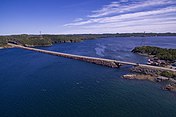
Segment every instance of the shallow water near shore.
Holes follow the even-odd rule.
[[[128,80],[122,79],[121,76],[128,73],[131,66],[124,66],[119,69],[110,68],[102,66],[65,58],[30,51],[14,48],[9,49],[0,49],[0,116],[3,117],[32,117],[99,117],[129,117],[133,116],[152,117],[172,117],[176,116],[176,93],[165,91],[161,90],[162,84],[160,84],[148,81]],[[38,48],[55,51],[88,56],[107,58],[126,61],[130,61],[140,63],[146,63],[147,58],[130,52],[134,47],[144,45],[149,45],[167,48],[176,48],[176,37],[149,37],[145,38],[139,37],[130,37],[126,38],[109,38],[93,40],[89,40],[77,43],[69,43],[57,44],[50,47],[38,47]]]

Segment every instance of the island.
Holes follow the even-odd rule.
[[[176,59],[176,49],[171,49],[163,48],[148,46],[143,46],[141,47],[135,47],[132,51],[133,53],[137,53],[143,55],[145,55],[149,57],[148,62],[148,64],[153,65],[159,66],[163,66],[167,67],[165,66],[175,65]]]
[[[152,68],[148,68],[143,66],[137,65],[130,70],[136,73],[132,74],[123,75],[123,78],[128,79],[146,80],[154,81],[158,82],[167,81],[170,83],[163,87],[163,89],[171,91],[176,91],[176,72],[173,70],[174,71],[168,70],[163,70],[155,69],[155,67]],[[162,48],[150,46],[143,46],[139,47],[135,47],[132,51],[134,53],[135,53],[146,56],[149,58],[147,64],[153,66],[171,68],[169,69],[176,69],[176,49],[172,49]]]

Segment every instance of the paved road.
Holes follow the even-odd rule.
[[[75,58],[73,59],[78,58],[80,60],[85,59],[101,61],[109,62],[118,63],[122,65],[127,65],[138,66],[145,67],[153,69],[158,69],[163,70],[172,71],[176,72],[176,70],[174,69],[167,68],[163,67],[153,66],[144,64],[140,64],[132,62],[128,62],[115,60],[100,58],[93,57],[83,56],[70,54],[58,52],[51,51],[39,49],[34,48],[26,47],[19,45],[17,45],[9,43],[7,44],[14,47],[30,50],[33,51],[41,52],[43,53],[55,55],[69,58]]]

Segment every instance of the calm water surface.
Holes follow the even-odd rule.
[[[176,93],[169,92],[161,90],[162,84],[146,81],[126,80],[121,78],[121,75],[129,73],[129,68],[132,66],[124,66],[119,69],[115,69],[88,63],[64,58],[40,53],[15,48],[13,49],[6,49],[0,50],[0,117],[129,117],[133,116],[152,117],[176,117]],[[147,58],[129,52],[136,46],[149,45],[167,48],[176,48],[176,37],[150,37],[146,38],[138,37],[133,37],[129,38],[109,38],[85,41],[78,43],[71,43],[57,44],[50,47],[38,47],[43,49],[69,53],[83,55],[129,61],[141,63],[146,63]]]

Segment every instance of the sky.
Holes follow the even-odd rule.
[[[0,0],[0,35],[19,34],[39,34],[41,30],[42,34],[84,34],[95,33],[93,34],[102,33],[122,33],[147,32],[176,32],[176,0]]]

